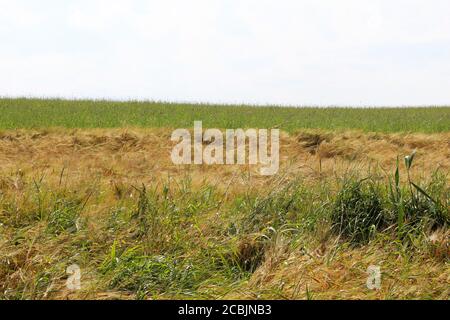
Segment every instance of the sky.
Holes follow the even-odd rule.
[[[160,0],[39,0],[0,0],[0,96],[86,98],[124,100],[155,100],[187,102],[236,103],[290,105],[400,106],[413,105],[450,105],[450,1],[446,0]]]

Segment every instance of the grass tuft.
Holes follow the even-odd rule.
[[[383,226],[384,222],[382,201],[380,193],[376,184],[369,179],[357,180],[350,178],[344,182],[342,188],[338,194],[331,213],[332,229],[335,233],[341,235],[353,243],[362,244],[368,242],[377,230]]]

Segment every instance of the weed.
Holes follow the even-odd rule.
[[[332,227],[334,232],[344,237],[350,241],[357,244],[366,243],[369,241],[374,232],[380,229],[384,223],[382,202],[379,190],[374,182],[368,179],[358,180],[349,177],[344,183],[338,195],[331,213]]]
[[[427,187],[421,187],[411,180],[410,172],[415,156],[415,151],[410,155],[405,157],[405,164],[407,175],[407,186],[402,186],[400,180],[400,168],[398,159],[394,177],[389,177],[389,188],[391,211],[393,211],[393,216],[397,216],[397,225],[400,238],[411,231],[417,231],[421,232],[426,231],[433,230],[446,225],[450,222],[448,208],[449,191],[446,185],[445,177],[437,171],[433,174],[433,178]]]
[[[59,234],[65,231],[72,232],[77,232],[77,219],[79,218],[79,214],[81,206],[81,202],[77,200],[69,200],[62,198],[64,199],[57,199],[54,206],[53,210],[49,213],[48,218],[47,228],[48,232],[55,234]]]
[[[131,291],[140,294],[151,295],[163,293],[180,293],[194,289],[199,282],[198,275],[192,264],[186,261],[179,261],[173,258],[161,255],[157,256],[147,256],[143,255],[142,247],[135,247],[126,249],[119,255],[116,254],[114,246],[110,255],[103,263],[100,269],[105,275],[110,277],[109,286],[114,289]]]

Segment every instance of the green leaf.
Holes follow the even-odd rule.
[[[438,204],[429,194],[420,187],[414,183],[412,182],[410,183],[422,194],[434,203],[437,204]]]
[[[399,193],[400,186],[400,182],[399,165],[399,159],[397,155],[397,162],[395,174],[395,182],[397,194]]]

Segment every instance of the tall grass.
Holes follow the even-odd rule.
[[[343,129],[360,129],[366,131],[399,132],[440,132],[449,131],[450,125],[450,107],[408,108],[306,108],[280,107],[274,106],[260,107],[231,105],[227,106],[199,104],[185,104],[154,102],[120,102],[79,100],[75,101],[64,100],[26,99],[5,99],[0,99],[0,129],[35,128],[61,127],[74,128],[152,127],[188,128],[193,126],[194,120],[202,120],[205,127],[228,128],[268,128],[277,127],[288,132],[304,128]]]
[[[400,177],[401,168],[398,160],[394,174],[387,177],[388,181],[384,184],[379,182],[375,177],[370,177],[360,180],[354,177],[346,177],[335,201],[331,216],[332,220],[332,230],[354,243],[367,243],[376,232],[395,227],[399,239],[403,240],[414,235],[428,233],[439,228],[447,228],[450,223],[449,201],[450,197],[450,191],[446,184],[447,180],[443,173],[436,171],[433,175],[427,186],[420,186],[412,180],[409,173],[415,156],[415,152],[405,158],[405,166],[407,177],[406,183],[402,184]]]
[[[0,299],[41,299],[57,297],[67,290],[64,286],[66,266],[76,262],[83,271],[83,289],[78,297],[95,297],[98,293],[113,292],[135,299],[156,298],[222,298],[233,292],[239,296],[243,287],[252,285],[250,294],[255,298],[262,289],[253,278],[258,276],[267,281],[276,277],[275,270],[282,264],[310,263],[325,253],[327,246],[332,246],[324,263],[336,260],[339,249],[363,246],[370,246],[372,242],[383,241],[383,245],[394,243],[408,248],[401,266],[403,269],[412,256],[432,257],[434,266],[445,270],[449,257],[447,246],[426,247],[429,236],[436,230],[448,230],[449,218],[449,191],[446,178],[436,172],[429,181],[420,182],[409,179],[402,185],[400,176],[404,170],[400,165],[394,171],[394,179],[371,176],[359,179],[355,176],[344,177],[338,188],[331,182],[324,179],[314,185],[297,180],[274,185],[268,190],[249,190],[225,200],[226,194],[207,183],[194,188],[189,179],[172,183],[165,182],[131,187],[124,191],[110,190],[110,197],[105,200],[106,186],[93,186],[75,193],[75,186],[47,185],[44,178],[35,183],[23,176],[23,190],[5,190],[0,198]],[[280,285],[272,291],[265,293],[265,297],[279,298],[285,296],[284,285]],[[301,296],[311,298],[317,296],[308,285]],[[394,264],[393,270],[398,270],[398,255],[388,262]],[[406,173],[412,165],[413,156],[406,160]],[[298,261],[282,257],[299,254]],[[96,214],[82,214],[92,209]],[[434,280],[436,285],[441,285],[441,280]]]

